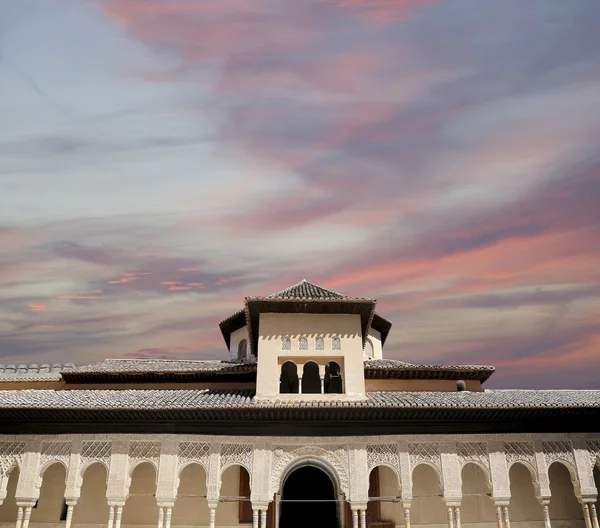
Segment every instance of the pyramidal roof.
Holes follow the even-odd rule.
[[[267,297],[271,299],[343,299],[348,298],[347,296],[342,294],[322,287],[303,279],[301,282],[272,294]]]

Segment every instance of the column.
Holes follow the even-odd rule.
[[[359,521],[358,510],[356,509],[352,509],[353,528],[359,528]]]
[[[163,528],[164,522],[164,509],[163,507],[159,507],[158,518],[158,528]]]
[[[166,506],[165,519],[165,528],[170,528],[171,524],[172,511],[173,507],[172,506],[168,506],[167,508]]]
[[[507,505],[503,506],[503,514],[504,518],[505,528],[510,528],[510,523],[508,507]]]
[[[592,503],[590,503],[590,512],[592,523],[593,528],[600,528],[599,526],[597,514],[595,505],[592,501]]]
[[[209,528],[215,528],[216,510],[216,503],[209,503]]]
[[[502,506],[501,505],[497,505],[496,508],[496,512],[497,528],[503,528],[502,508]]]
[[[298,377],[298,393],[302,394],[302,377],[300,374]]]
[[[17,517],[15,528],[21,528],[23,519],[23,508],[22,506],[18,506]]]
[[[121,524],[123,505],[119,505],[117,506],[116,507],[115,524],[114,528],[120,528]]]
[[[410,504],[403,504],[404,512],[404,518],[405,528],[410,528],[411,524],[410,523]]]
[[[455,524],[456,528],[461,528],[460,509],[460,507],[455,505],[454,510]]]
[[[448,524],[449,528],[454,528],[454,520],[453,509],[450,505],[448,508],[447,506],[447,512]]]
[[[266,528],[267,522],[267,509],[262,509],[261,511],[260,509],[260,514],[261,528]]]
[[[360,528],[366,528],[366,509],[361,509],[360,512]]]
[[[107,528],[113,528],[114,516],[115,511],[113,510],[115,509],[114,506],[110,505],[109,506],[109,516],[108,521]]]
[[[259,528],[259,510],[257,509],[253,509],[253,528]]]
[[[592,528],[592,525],[590,515],[589,506],[587,502],[581,502],[583,513],[586,528]]]
[[[33,504],[28,504],[25,508],[23,522],[22,528],[28,528]]]
[[[71,501],[67,501],[67,506],[66,521],[65,528],[71,528],[72,519],[74,506],[76,505],[76,501],[69,500]]]
[[[547,501],[542,501],[542,506],[544,523],[544,527],[547,528],[551,528],[551,524],[549,512],[549,502]]]

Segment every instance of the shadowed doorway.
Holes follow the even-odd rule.
[[[282,501],[280,509],[281,513],[279,528],[304,528],[311,526],[322,528],[338,528],[337,508],[335,492],[333,483],[329,476],[319,468],[311,466],[304,466],[293,471],[286,480],[283,489]]]

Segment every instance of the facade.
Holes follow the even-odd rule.
[[[130,527],[289,528],[311,526],[327,528],[464,527],[517,528],[599,528],[596,510],[597,489],[600,484],[600,390],[485,390],[484,384],[494,372],[494,367],[469,365],[431,366],[384,359],[383,350],[392,324],[376,312],[373,299],[351,298],[304,281],[270,296],[245,298],[244,309],[219,324],[229,353],[226,361],[130,360],[113,359],[90,365],[0,366],[0,528],[126,528]]]

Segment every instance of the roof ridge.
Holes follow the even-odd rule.
[[[348,297],[347,295],[324,287],[307,280],[308,279],[303,279],[297,283],[278,291],[267,296],[269,298],[273,298],[279,296],[292,290],[304,284],[306,284],[313,287],[324,291],[335,296]]]

